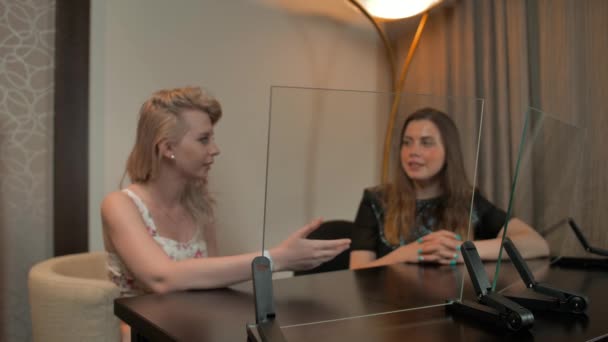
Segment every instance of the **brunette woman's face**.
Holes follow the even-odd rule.
[[[214,140],[213,124],[212,124],[208,114],[197,110],[189,110],[181,113],[181,124],[185,125],[186,133],[180,141],[174,146],[175,166],[188,178],[206,178],[214,159],[220,152],[218,147]]]
[[[438,176],[445,164],[445,150],[439,129],[432,121],[423,119],[409,122],[405,130],[402,138],[401,153],[401,164],[403,169],[409,178],[416,183],[425,183],[438,181]]]

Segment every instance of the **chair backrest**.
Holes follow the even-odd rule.
[[[68,255],[49,259],[34,265],[29,272],[28,284],[32,321],[32,332],[34,341],[103,341],[120,341],[119,321],[113,313],[113,300],[119,296],[119,288],[107,279],[106,260],[107,256],[105,252],[92,252]]]
[[[351,236],[354,223],[350,221],[342,220],[330,220],[322,223],[320,227],[308,236],[309,239],[315,239],[326,240],[346,238],[350,238]],[[294,272],[295,276],[310,274],[328,272],[346,269],[349,269],[350,255],[350,248],[338,255],[333,259],[315,268],[304,271],[298,271]]]

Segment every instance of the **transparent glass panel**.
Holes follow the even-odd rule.
[[[271,90],[263,248],[268,249],[278,245],[299,227],[317,217],[322,217],[325,221],[342,220],[354,222],[365,189],[374,187],[382,193],[404,169],[400,157],[403,124],[409,114],[422,108],[431,107],[443,112],[455,123],[457,133],[444,138],[446,155],[454,155],[455,161],[448,162],[450,169],[459,168],[458,181],[466,191],[466,199],[459,202],[463,219],[461,233],[464,238],[468,237],[474,192],[483,113],[483,100],[472,98],[453,98],[415,94],[401,94],[400,105],[390,141],[390,174],[385,185],[382,181],[383,152],[389,115],[394,97],[392,93],[284,87],[274,87]],[[277,300],[277,314],[283,326],[292,326],[445,304],[447,300],[459,299],[462,293],[463,265],[421,265],[415,261],[353,271],[346,269],[333,272],[307,275],[284,279],[275,279],[273,286]],[[413,162],[410,172],[423,178],[428,156]],[[410,234],[402,233],[396,245],[415,242]],[[417,230],[426,225],[431,230],[451,228],[434,226],[431,220],[417,226]],[[380,228],[376,227],[377,244],[384,243]],[[286,298],[285,293],[289,293],[289,304],[281,302],[281,298]],[[455,152],[459,143],[462,156]],[[426,143],[422,140],[420,148],[424,149]],[[444,200],[440,193],[435,199]],[[311,315],[297,314],[306,311]]]
[[[580,175],[584,148],[585,131],[567,121],[533,108],[527,108],[517,158],[513,175],[510,216],[519,218],[533,227],[549,242],[551,256],[560,256],[564,251],[565,244],[576,237],[569,223],[572,219],[576,221],[581,209]],[[545,265],[541,263],[528,262],[529,267],[534,272],[534,265]]]

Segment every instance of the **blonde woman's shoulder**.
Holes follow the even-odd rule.
[[[133,202],[129,197],[125,191],[119,190],[118,191],[114,191],[107,194],[102,201],[100,209],[103,222],[105,227],[107,222],[115,221],[118,217],[122,217],[127,213],[137,212],[137,208]]]

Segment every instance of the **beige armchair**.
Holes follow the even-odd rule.
[[[119,294],[118,288],[107,279],[106,262],[106,252],[91,252],[51,258],[35,265],[30,269],[28,283],[32,322],[33,341],[60,341],[64,342],[75,341],[97,341],[112,342],[120,340],[119,321],[113,313],[113,301]]]

